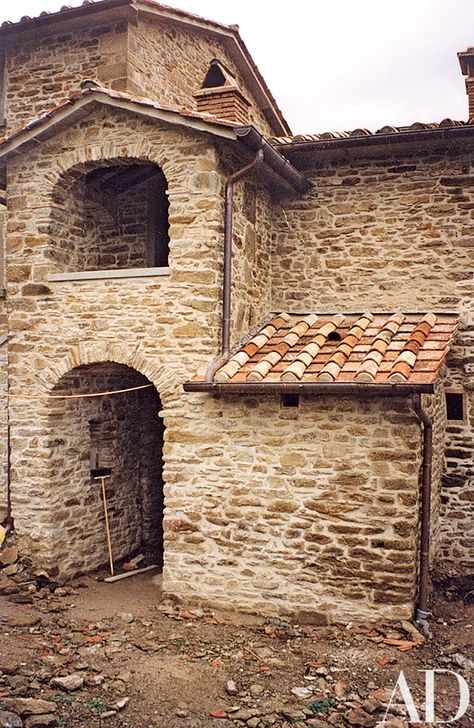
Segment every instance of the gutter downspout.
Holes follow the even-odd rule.
[[[414,393],[412,397],[413,410],[423,427],[422,481],[421,506],[421,525],[420,548],[418,603],[416,613],[416,620],[421,625],[423,632],[426,637],[432,636],[428,622],[429,613],[428,609],[429,587],[429,563],[431,515],[432,467],[433,442],[432,425],[432,420],[422,407],[420,394]]]
[[[225,187],[224,246],[223,273],[222,312],[221,355],[211,363],[206,372],[205,381],[212,382],[215,372],[228,361],[230,350],[231,291],[232,287],[232,258],[233,236],[233,198],[234,184],[262,165],[264,160],[264,153],[261,147],[252,162],[245,166],[228,177]]]
[[[11,514],[12,509],[11,496],[11,439],[10,416],[10,401],[7,396],[6,409],[6,508],[7,514],[2,524],[5,528],[6,534],[13,530],[13,520]],[[7,386],[7,394],[10,389],[9,364],[9,357],[8,346],[7,348]],[[7,344],[10,338],[10,334],[6,334],[0,338],[0,348]]]

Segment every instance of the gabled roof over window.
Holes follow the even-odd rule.
[[[217,59],[213,59],[210,64],[209,68],[203,81],[201,88],[204,89],[208,89],[220,87],[233,87],[237,86],[236,80],[235,78],[222,62]]]
[[[304,192],[309,186],[308,180],[293,167],[291,163],[272,147],[253,126],[237,126],[234,122],[208,114],[194,112],[182,107],[165,107],[149,99],[132,97],[128,94],[99,86],[95,81],[83,81],[81,90],[73,94],[51,110],[0,140],[0,187],[4,180],[2,176],[2,163],[14,156],[27,153],[32,145],[36,148],[38,141],[49,138],[68,125],[89,114],[98,104],[124,110],[169,123],[184,126],[230,140],[238,140],[254,153],[262,148],[264,154],[262,176],[276,190],[282,190]]]
[[[316,391],[320,389],[337,392],[340,388],[356,392],[358,387],[372,385],[374,392],[392,389],[394,393],[404,390],[432,392],[434,382],[447,355],[458,326],[457,314],[450,313],[367,313],[360,314],[313,314],[302,316],[283,313],[274,316],[238,349],[223,366],[216,371],[212,382],[204,382],[196,378],[184,386],[189,391],[210,389],[216,386],[246,393],[275,389]]]

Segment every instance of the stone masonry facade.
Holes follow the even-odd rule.
[[[77,89],[84,79],[93,79],[110,88],[130,92],[131,96],[146,97],[166,106],[196,109],[195,93],[199,91],[212,59],[219,58],[228,66],[242,89],[244,84],[239,70],[222,43],[210,35],[201,35],[154,21],[153,17],[134,17],[131,22],[129,9],[112,22],[99,21],[92,24],[86,19],[67,31],[51,29],[39,37],[35,35],[6,41],[5,103],[6,113],[6,130],[11,131],[40,116]],[[264,133],[271,134],[271,128],[248,89],[245,95],[250,104],[249,122],[253,123]]]
[[[0,405],[1,469],[9,486],[15,528],[32,557],[61,579],[100,567],[107,562],[100,484],[93,477],[94,466],[112,468],[107,484],[114,555],[119,560],[145,547],[163,561],[163,591],[185,600],[321,623],[331,620],[411,617],[418,592],[422,431],[408,396],[304,394],[290,404],[277,393],[218,395],[184,391],[183,384],[204,372],[220,350],[225,184],[229,176],[256,156],[240,142],[174,118],[173,123],[97,102],[6,158],[5,259],[5,288],[0,321],[8,341],[0,346],[0,390],[35,398],[13,397]],[[288,160],[312,182],[307,193],[284,192],[262,174],[248,175],[234,189],[231,330],[233,347],[274,312],[457,311],[461,326],[449,358],[438,377],[435,394],[423,396],[423,405],[433,418],[434,436],[431,560],[447,572],[466,572],[474,566],[472,466],[474,392],[472,245],[474,239],[472,154],[467,145],[448,151],[443,144],[404,152],[403,143],[352,152],[288,153]],[[104,11],[91,18],[60,19],[33,34],[27,29],[6,40],[6,133],[34,119],[77,90],[84,78],[168,106],[196,111],[195,96],[214,57],[223,62],[250,103],[249,120],[265,138],[275,132],[244,80],[246,71],[213,34],[137,12],[125,2],[112,12],[104,0]],[[154,267],[149,248],[156,224],[149,212],[158,194],[168,217],[169,252],[166,262]],[[462,392],[465,406],[462,420],[446,420],[445,391]],[[63,395],[140,387],[148,388],[97,399],[53,399]],[[8,485],[0,491],[5,512]]]
[[[275,217],[275,239],[272,260],[272,297],[274,310],[366,310],[369,296],[375,296],[380,310],[422,310],[426,308],[456,310],[461,314],[460,330],[448,363],[447,389],[458,387],[466,399],[464,421],[447,423],[448,440],[443,478],[440,556],[449,569],[470,570],[474,565],[472,466],[474,395],[472,332],[474,324],[472,301],[474,297],[473,265],[474,201],[471,150],[448,151],[442,147],[422,156],[414,152],[380,153],[376,158],[366,151],[343,163],[337,154],[316,165],[310,163],[305,170],[314,183],[310,194],[283,207]]]

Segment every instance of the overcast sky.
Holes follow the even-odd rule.
[[[224,0],[179,0],[168,4],[229,24],[237,23],[248,47],[294,132],[317,132],[365,127],[375,130],[386,124],[403,125],[419,121],[440,121],[446,117],[464,120],[467,116],[467,100],[456,52],[474,44],[474,0],[309,0],[273,1],[241,0],[237,3]],[[23,15],[36,15],[43,10],[56,11],[65,3],[60,0],[0,0],[0,20],[17,20]],[[82,0],[70,0],[69,5],[78,7]]]

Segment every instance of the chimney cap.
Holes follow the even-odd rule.
[[[461,69],[462,74],[468,76],[474,75],[474,46],[470,46],[472,47],[468,47],[466,51],[458,52],[457,54]]]

